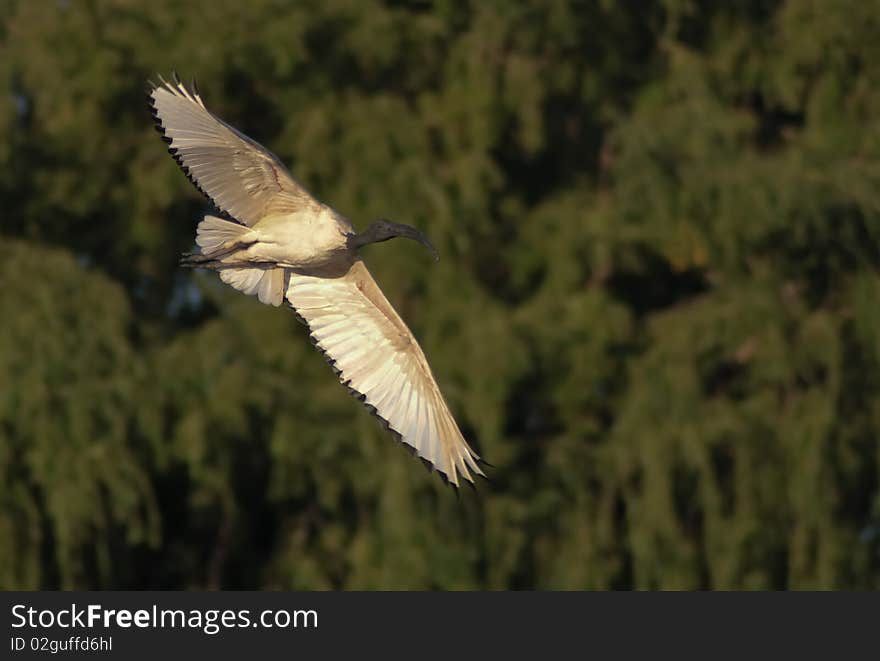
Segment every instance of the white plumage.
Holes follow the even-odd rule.
[[[150,97],[156,124],[187,177],[232,221],[208,215],[198,224],[196,241],[201,253],[189,257],[184,263],[218,270],[222,280],[243,293],[257,296],[261,302],[277,306],[286,301],[309,327],[312,339],[338,373],[339,378],[416,453],[458,487],[460,477],[473,483],[473,475],[482,475],[478,456],[465,441],[443,397],[418,342],[385,297],[356,251],[365,243],[406,235],[431,246],[417,230],[384,221],[359,236],[348,220],[310,195],[290,174],[275,155],[208,112],[196,88],[189,89],[176,79],[153,86]]]

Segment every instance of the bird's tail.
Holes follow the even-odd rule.
[[[251,229],[247,226],[210,215],[206,215],[197,227],[196,243],[204,256],[211,256],[228,251],[237,245]]]
[[[236,251],[248,245],[249,241],[248,233],[252,231],[250,227],[207,214],[197,227],[196,243],[200,249],[200,254],[185,256],[181,263],[186,266],[210,268],[219,272],[222,281],[247,295],[256,295],[262,303],[279,307],[284,298],[287,280],[286,269],[268,264],[245,266],[235,260]]]

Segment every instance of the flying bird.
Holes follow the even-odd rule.
[[[149,99],[156,126],[184,173],[224,216],[205,215],[195,230],[198,252],[182,256],[181,265],[216,270],[222,281],[247,295],[255,295],[262,303],[277,306],[286,303],[308,327],[311,339],[332,366],[340,381],[370,409],[398,438],[457,488],[460,477],[473,484],[474,475],[483,475],[480,457],[469,447],[453,417],[418,342],[381,291],[358,253],[362,246],[399,237],[411,238],[427,247],[436,258],[436,251],[425,235],[415,228],[380,218],[359,234],[346,217],[315,198],[291,175],[276,155],[208,111],[194,82],[187,88],[175,74],[171,82],[150,83]]]

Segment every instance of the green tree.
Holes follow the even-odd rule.
[[[876,1],[615,2],[277,2],[147,3],[130,0],[47,2],[6,1],[0,28],[0,233],[6,246],[0,304],[0,583],[3,587],[308,588],[880,588],[880,312],[880,121],[880,7]],[[393,242],[366,249],[371,270],[421,341],[462,428],[493,466],[489,482],[458,499],[389,438],[337,383],[290,313],[261,305],[223,286],[214,275],[181,271],[176,259],[192,246],[195,223],[209,207],[188,184],[152,130],[143,91],[146,79],[173,70],[196,77],[210,109],[278,153],[308,188],[361,226],[379,215],[423,227],[441,251],[440,263]]]

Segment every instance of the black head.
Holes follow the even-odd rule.
[[[398,237],[409,238],[422,244],[431,252],[435,259],[440,259],[437,251],[428,239],[420,230],[404,224],[396,223],[386,219],[379,219],[374,222],[363,232],[349,236],[349,244],[353,249],[357,249],[367,244],[381,242]]]

